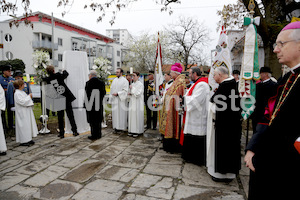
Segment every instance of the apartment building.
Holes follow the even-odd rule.
[[[41,12],[34,12],[28,19],[33,23],[33,28],[22,23],[18,27],[12,26],[10,29],[9,22],[11,20],[7,20],[0,22],[0,43],[3,44],[3,48],[0,48],[0,60],[7,60],[17,58],[23,60],[26,66],[25,71],[30,74],[34,74],[35,72],[33,66],[32,53],[36,50],[43,50],[48,51],[55,67],[57,67],[57,70],[62,69],[63,53],[66,50],[83,51],[87,52],[89,65],[90,69],[92,67],[94,59],[101,56],[108,59],[112,62],[113,70],[112,68],[113,73],[117,67],[121,67],[122,60],[121,51],[126,48],[121,45],[116,43],[113,39],[109,37],[84,28]],[[20,18],[20,22],[25,19]]]

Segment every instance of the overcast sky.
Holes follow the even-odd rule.
[[[106,13],[106,16],[102,22],[97,23],[96,20],[99,15],[99,13],[91,11],[90,9],[83,9],[84,3],[89,4],[92,0],[74,0],[73,6],[64,10],[69,11],[63,18],[61,14],[64,9],[63,7],[57,8],[57,0],[31,0],[31,8],[33,12],[40,11],[50,15],[53,11],[54,16],[61,19],[105,35],[105,29],[126,29],[133,35],[138,35],[144,31],[152,33],[156,33],[161,30],[168,24],[176,22],[179,16],[191,17],[196,18],[199,22],[203,22],[205,26],[209,29],[211,41],[210,42],[207,51],[210,55],[210,50],[215,48],[219,34],[216,30],[218,22],[221,18],[216,14],[217,10],[221,10],[225,4],[236,3],[237,0],[181,0],[181,4],[170,4],[173,10],[173,14],[169,16],[168,12],[160,12],[162,5],[156,5],[155,0],[140,0],[131,4],[127,9],[124,9],[117,14],[117,17],[113,26],[108,23],[111,18],[111,12]],[[1,13],[0,17],[0,21],[8,19],[5,13]],[[22,14],[23,10],[20,8],[17,13],[18,16]]]

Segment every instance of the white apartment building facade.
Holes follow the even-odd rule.
[[[73,24],[67,22],[57,18],[53,18],[53,27],[52,25],[51,16],[40,12],[34,12],[29,18],[33,25],[33,28],[22,23],[17,27],[13,26],[11,29],[9,26],[9,20],[0,22],[0,43],[4,44],[0,51],[0,59],[3,60],[15,59],[17,58],[23,60],[26,66],[25,71],[30,74],[34,74],[32,54],[35,50],[43,50],[48,51],[55,67],[57,70],[62,69],[63,52],[67,50],[82,51],[86,51],[88,56],[89,68],[91,69],[94,59],[101,56],[110,60],[113,67],[112,72],[114,72],[117,67],[121,67],[122,59],[121,53],[124,48],[122,45],[116,44],[112,38],[100,34]]]
[[[128,42],[132,37],[130,33],[129,33],[127,29],[106,29],[106,36],[107,36],[114,39],[115,41],[115,43],[117,43],[123,46],[128,47]]]

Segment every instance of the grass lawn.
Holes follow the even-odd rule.
[[[33,110],[34,114],[37,124],[40,124],[41,123],[39,119],[42,114],[41,103],[34,103],[34,105]],[[50,112],[50,116],[47,117],[49,117],[48,122],[49,123],[58,123],[58,121],[57,116],[53,116],[51,110]]]

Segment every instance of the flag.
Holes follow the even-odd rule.
[[[257,31],[255,25],[259,25],[260,19],[258,16],[253,19],[246,17],[244,19],[244,25],[247,26],[248,24],[245,35],[244,52],[241,69],[241,78],[239,82],[239,92],[242,99],[242,116],[244,120],[248,119],[251,114],[253,113],[255,106],[256,81],[260,78],[259,72],[258,51],[258,46]]]
[[[156,60],[154,73],[155,77],[155,95],[158,96],[159,96],[159,86],[163,83],[164,79],[162,72],[162,60],[161,47],[159,39],[159,32],[158,34],[158,38],[156,54]]]
[[[212,95],[218,87],[218,83],[214,80],[214,71],[217,67],[224,66],[228,68],[229,74],[230,76],[232,72],[230,50],[228,47],[228,39],[225,26],[223,24],[222,28],[217,46],[216,46],[213,64],[212,65],[210,69],[209,78],[209,84],[212,90]]]

